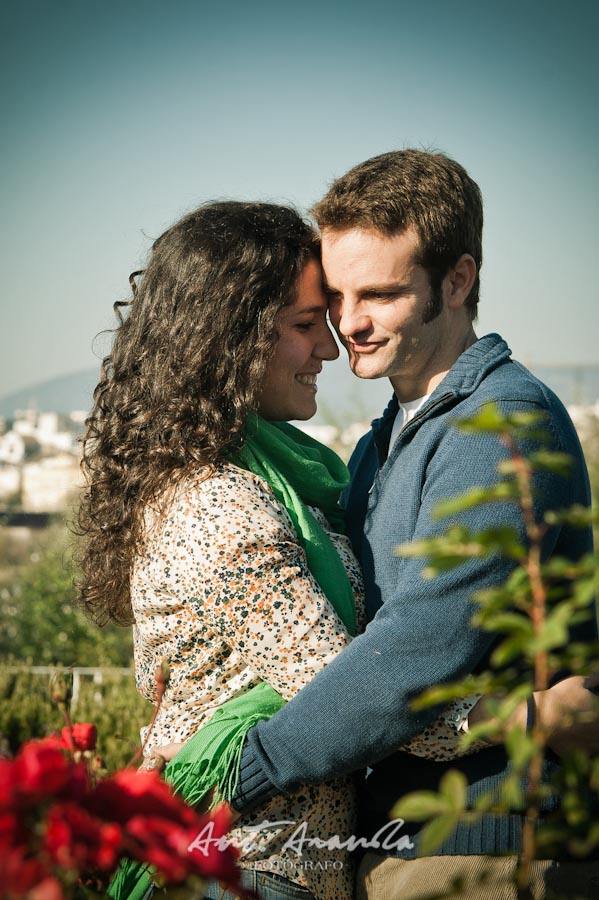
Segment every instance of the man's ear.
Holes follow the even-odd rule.
[[[449,307],[456,309],[463,306],[474,284],[477,273],[477,268],[474,258],[469,254],[463,254],[449,271],[445,278],[445,293],[446,301]]]

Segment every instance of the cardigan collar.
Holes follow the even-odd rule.
[[[497,334],[491,333],[479,339],[460,355],[447,374],[431,394],[427,402],[419,412],[417,418],[426,417],[427,411],[438,404],[444,398],[466,397],[474,391],[490,371],[506,361],[511,355],[511,351],[506,342]],[[386,456],[392,425],[399,408],[397,397],[393,394],[382,416],[372,421],[371,425],[379,452]]]

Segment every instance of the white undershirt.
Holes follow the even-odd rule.
[[[389,451],[393,447],[396,440],[402,430],[415,416],[428,400],[431,395],[430,393],[417,399],[403,403],[399,402],[399,407],[392,429],[389,446]]]

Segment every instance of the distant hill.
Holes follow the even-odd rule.
[[[314,421],[318,423],[331,423],[343,425],[356,421],[366,421],[380,414],[391,394],[390,384],[384,379],[371,382],[357,379],[350,372],[344,359],[326,364],[319,380],[318,413]],[[90,410],[93,391],[98,380],[99,369],[90,369],[52,379],[0,398],[0,415],[10,418],[16,409],[33,408],[43,411],[53,411],[67,413],[73,410]],[[599,365],[563,366],[531,366],[533,372],[559,395],[566,405],[578,404],[589,405],[599,402]]]
[[[389,383],[383,380],[374,384],[355,379],[344,360],[338,360],[333,363],[326,364],[319,378],[319,412],[315,418],[316,423],[333,422],[343,424],[358,420],[366,420],[380,414],[391,393]],[[33,409],[66,413],[75,410],[90,410],[93,392],[99,377],[99,369],[90,369],[51,379],[10,394],[0,398],[0,415],[8,418],[12,417],[16,409]]]
[[[560,398],[566,406],[575,405],[593,405],[599,402],[599,365],[563,365],[559,366],[529,366],[535,375],[549,386]]]
[[[68,413],[74,410],[89,410],[94,389],[99,377],[99,368],[86,370],[57,377],[37,384],[0,398],[0,415],[10,418],[16,409],[25,409],[30,408],[42,411],[53,411],[61,413]]]

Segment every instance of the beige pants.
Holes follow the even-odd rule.
[[[462,856],[443,856],[404,860],[367,853],[358,869],[356,900],[433,900],[446,894],[455,900],[516,900],[517,894],[512,879],[516,864],[516,857]],[[599,862],[557,862],[538,860],[533,863],[532,894],[535,900],[561,900],[565,898],[580,900],[599,900]],[[456,893],[451,883],[458,878],[463,881]]]

